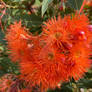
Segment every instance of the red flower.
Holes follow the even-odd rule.
[[[80,43],[77,44],[71,49],[70,54],[71,55],[67,56],[65,64],[66,65],[68,70],[69,78],[73,78],[72,77],[76,80],[79,80],[82,76],[83,78],[84,73],[87,72],[88,68],[89,70],[90,64],[91,63],[89,59],[89,55],[90,51],[88,47],[84,46],[86,45],[84,44],[80,42]]]
[[[16,23],[13,25],[11,25],[6,36],[6,38],[8,41],[8,47],[10,48],[11,52],[11,57],[14,61],[18,60],[20,61],[20,65],[21,73],[20,78],[21,78],[30,83],[31,86],[35,86],[36,85],[39,87],[41,87],[41,91],[46,90],[49,88],[55,88],[59,84],[65,81],[69,81],[69,79],[73,77],[76,80],[80,79],[84,74],[90,66],[89,56],[90,54],[90,47],[91,35],[88,27],[89,23],[88,19],[84,14],[80,15],[75,14],[77,15],[73,16],[65,16],[63,19],[59,16],[56,20],[56,18],[49,20],[48,21],[44,23],[43,29],[43,33],[39,36],[34,36],[27,34],[29,33],[25,31],[23,27],[21,27],[21,23]]]
[[[31,92],[29,89],[25,88],[26,89],[23,89],[19,92]]]
[[[86,5],[90,6],[91,8],[92,6],[92,1],[91,0],[87,0],[86,3]]]
[[[8,41],[8,45],[9,49],[11,52],[10,56],[11,56],[12,61],[18,61],[22,58],[26,57],[30,57],[27,55],[29,54],[29,50],[26,48],[28,48],[28,44],[30,41],[29,37],[30,39],[31,36],[24,30],[26,29],[21,26],[21,22],[17,23],[16,21],[14,24],[10,25],[10,27],[6,30],[8,30],[7,33],[6,38]]]
[[[48,51],[49,47],[55,51],[57,51],[54,53],[58,53],[59,56],[63,58],[64,59],[60,61],[65,65],[62,65],[66,67],[67,76],[68,78],[72,78],[72,77],[76,80],[77,80],[83,76],[83,75],[87,70],[90,66],[90,62],[89,58],[90,52],[89,47],[90,49],[91,36],[92,34],[90,32],[89,27],[88,29],[89,22],[87,17],[83,14],[82,15],[78,15],[72,16],[72,19],[71,16],[67,16],[63,18],[62,20],[59,16],[57,20],[55,19],[50,20],[47,22],[46,22],[44,27],[43,28],[43,38],[47,39],[45,40],[47,45],[41,50],[41,55],[44,55],[44,52]],[[57,60],[56,60],[57,62],[59,61]],[[68,69],[68,73],[67,71]],[[60,56],[61,55],[63,56]],[[59,60],[59,57],[58,58]]]

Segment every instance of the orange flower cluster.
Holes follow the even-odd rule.
[[[8,46],[11,52],[10,57],[12,60],[13,61],[19,61],[21,68],[20,66],[21,73],[20,78],[22,78],[26,81],[32,86],[38,85],[41,89],[41,91],[46,90],[49,88],[55,88],[59,84],[63,82],[68,81],[72,78],[73,78],[76,80],[80,79],[84,74],[90,67],[90,62],[89,57],[90,53],[90,49],[91,35],[88,27],[89,23],[88,19],[84,14],[80,15],[75,14],[75,16],[71,16],[69,15],[62,18],[59,16],[56,20],[56,18],[51,19],[44,23],[43,27],[42,25],[43,30],[42,34],[38,35],[39,36],[34,36],[26,31],[24,27],[21,26],[21,22],[12,24],[8,30],[6,36],[7,41],[8,39]]]

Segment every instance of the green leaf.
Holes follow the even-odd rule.
[[[35,4],[33,5],[40,6],[41,4],[41,2],[39,0],[35,0]]]
[[[0,43],[5,44],[5,40],[4,39],[5,34],[3,33],[1,27],[0,29]]]
[[[83,79],[81,80],[76,84],[80,87],[78,88],[92,88],[92,80],[87,79]]]
[[[12,2],[20,2],[22,0],[15,0]]]
[[[42,24],[42,20],[41,17],[34,14],[29,15],[27,14],[26,14],[22,16],[21,17],[22,20],[26,26],[27,27],[29,28],[32,27],[40,26]]]
[[[54,0],[43,0],[42,5],[42,17],[46,11],[48,7],[48,5]]]
[[[67,0],[68,5],[72,8],[75,9],[79,10],[80,9],[82,4],[84,0]]]

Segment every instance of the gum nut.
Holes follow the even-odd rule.
[[[92,33],[92,25],[88,25],[89,31],[91,31]]]

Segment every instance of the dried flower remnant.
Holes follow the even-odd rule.
[[[0,83],[0,92],[6,92],[7,91],[8,92],[10,90],[11,86],[15,84],[15,81],[12,79],[16,78],[16,76],[11,74],[5,74],[2,78],[1,76]]]

